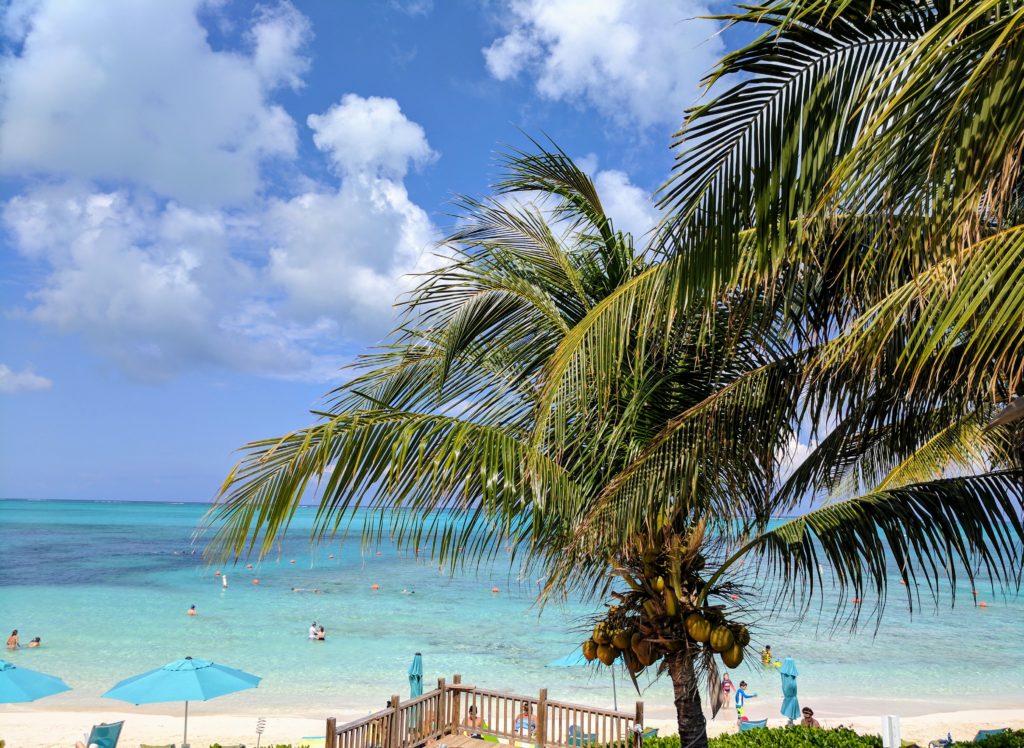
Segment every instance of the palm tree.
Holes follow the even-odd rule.
[[[668,211],[662,245],[681,255],[676,288],[682,301],[697,293],[709,300],[736,288],[759,287],[793,301],[807,271],[819,275],[830,293],[792,309],[804,333],[829,340],[817,362],[822,377],[834,377],[833,369],[858,374],[882,370],[900,381],[904,397],[930,397],[952,372],[978,401],[1005,405],[1024,392],[1024,171],[1024,5],[1003,0],[965,2],[775,0],[722,18],[768,29],[759,40],[725,57],[709,81],[745,78],[690,114],[676,141],[680,148],[675,175],[662,191],[662,204]],[[1003,425],[1024,416],[1020,403],[1002,414]]]
[[[635,674],[648,667],[669,674],[684,746],[707,744],[699,684],[706,683],[714,710],[720,694],[715,655],[731,666],[742,659],[754,611],[801,591],[807,605],[827,583],[882,608],[891,569],[898,569],[914,605],[915,580],[935,591],[939,581],[984,568],[993,580],[1016,580],[1022,537],[1019,472],[976,470],[979,458],[1010,464],[1003,439],[981,429],[985,416],[955,382],[943,396],[899,406],[916,428],[894,431],[888,418],[898,391],[888,379],[872,375],[848,410],[836,407],[838,387],[814,386],[810,368],[824,345],[792,324],[793,299],[811,305],[828,293],[814,273],[792,281],[789,297],[758,285],[707,304],[701,295],[690,312],[665,302],[677,288],[681,258],[636,251],[630,236],[616,231],[590,181],[562,152],[512,153],[496,200],[463,202],[463,226],[445,244],[451,260],[425,278],[404,306],[405,318],[390,345],[359,359],[357,376],[334,392],[316,424],[279,439],[256,442],[226,482],[211,519],[221,525],[213,548],[236,554],[270,549],[314,480],[322,491],[314,535],[334,534],[354,509],[367,506],[381,518],[365,531],[370,542],[386,533],[408,547],[429,546],[440,562],[453,568],[489,558],[507,543],[547,577],[542,598],[577,592],[610,602],[583,651]],[[786,451],[806,418],[832,414],[812,456],[788,476],[782,469]],[[795,511],[798,517],[780,524],[774,518]]]

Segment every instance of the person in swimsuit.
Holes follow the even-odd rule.
[[[722,686],[723,695],[725,704],[729,704],[733,684],[728,673],[725,673],[723,677],[721,686]]]
[[[193,617],[197,615],[197,611],[196,606],[195,604],[191,605],[187,612],[188,617],[189,616],[193,616]]]
[[[41,641],[40,637],[36,637],[27,644],[28,648],[37,648],[41,646]]]
[[[468,710],[468,714],[465,725],[470,728],[469,737],[482,740],[482,735],[480,731],[482,721],[478,714],[476,705],[471,705]]]
[[[804,707],[802,711],[803,718],[799,724],[803,726],[808,727],[820,728],[821,726],[819,722],[813,718],[814,711],[808,707]]]
[[[18,630],[14,629],[8,638],[6,644],[7,649],[12,650],[19,648],[19,643]]]
[[[773,656],[772,651],[770,645],[766,645],[761,653],[761,658],[762,664],[766,666],[771,665]]]
[[[536,723],[532,716],[530,703],[525,701],[522,704],[522,711],[515,721],[514,728],[515,733],[521,736],[532,737],[536,728]]]
[[[325,628],[321,625],[319,628],[316,639],[320,641],[325,641]]]
[[[746,700],[757,696],[756,692],[748,694],[745,690],[748,684],[744,681],[741,681],[735,695],[735,701],[737,716],[737,721],[742,721],[744,717],[744,709]]]

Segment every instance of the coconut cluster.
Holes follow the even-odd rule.
[[[669,653],[687,649],[706,648],[719,656],[726,667],[735,668],[743,662],[744,649],[750,642],[750,633],[745,625],[727,620],[722,607],[698,603],[704,583],[698,573],[703,566],[702,559],[694,559],[688,564],[674,563],[652,555],[647,556],[636,574],[625,571],[618,572],[632,590],[624,593],[613,593],[620,603],[609,607],[607,616],[596,624],[592,634],[582,645],[582,653],[588,661],[597,660],[610,667],[620,658],[632,675],[656,663]]]

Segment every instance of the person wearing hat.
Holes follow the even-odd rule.
[[[811,708],[805,706],[802,710],[803,717],[800,723],[802,726],[809,727],[820,728],[821,726],[819,722],[813,717],[814,712]]]

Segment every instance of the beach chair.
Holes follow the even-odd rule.
[[[991,729],[979,730],[973,741],[975,742],[981,742],[990,737],[1010,731],[1010,728],[1000,728],[998,729]]]
[[[587,734],[583,734],[576,725],[570,725],[568,732],[568,739],[567,744],[571,746],[580,746],[589,745],[597,742],[597,733]]]
[[[123,722],[95,725],[92,729],[86,743],[87,746],[96,745],[100,748],[116,748],[121,731],[124,723]]]
[[[767,729],[767,719],[763,719],[761,720],[749,720],[740,722],[740,731],[747,731],[757,729]]]
[[[659,728],[647,728],[642,732],[641,739],[646,740],[650,738],[654,738],[658,737]]]

